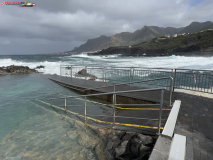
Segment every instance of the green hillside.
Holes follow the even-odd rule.
[[[136,45],[132,45],[131,47],[127,46],[115,47],[111,47],[107,49],[103,49],[103,50],[97,53],[93,53],[93,54],[98,55],[100,55],[121,54],[127,56],[140,56],[142,55],[151,56],[182,55],[188,55],[192,54],[201,56],[206,55],[213,55],[213,30],[205,30],[207,31],[203,31],[191,34],[181,35],[177,37],[172,37],[168,38],[164,37],[158,38],[154,38],[150,41],[148,42],[144,42]]]
[[[209,47],[213,47],[213,30],[205,31],[187,35],[182,35],[177,37],[161,39],[162,38],[155,38],[148,42],[137,45],[132,46],[133,48],[135,47],[139,47],[145,49],[162,49],[168,52],[170,52],[183,48],[187,48],[191,46],[197,46],[200,50],[204,50],[208,48]]]
[[[213,23],[209,21],[205,22],[201,22],[203,23],[197,22],[193,22],[189,25],[185,27],[180,28],[168,27],[165,28],[156,26],[145,26],[138,30],[132,33],[130,32],[123,32],[110,36],[111,37],[105,36],[101,36],[97,38],[91,39],[90,39],[85,43],[73,49],[72,52],[80,53],[83,52],[92,52],[113,47],[126,46],[135,45],[144,42],[151,41],[153,38],[160,37],[167,35],[171,35],[179,33],[193,33],[208,29],[212,29],[213,27]],[[171,46],[175,47],[178,42],[173,42],[176,44],[171,44]],[[160,45],[157,47],[161,47]]]

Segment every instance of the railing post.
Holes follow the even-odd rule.
[[[171,77],[173,77],[173,69],[171,69]]]
[[[103,69],[103,82],[105,82],[105,66]]]
[[[71,67],[71,79],[72,77],[72,65]]]
[[[66,113],[66,97],[65,99],[65,115]]]
[[[160,134],[161,123],[162,113],[163,99],[164,90],[161,90],[161,98],[160,103],[159,116],[158,129],[158,134]]]
[[[172,89],[173,85],[173,78],[171,76],[170,83],[170,106],[172,106],[172,101],[171,103],[172,95],[172,91],[173,87]]]
[[[85,80],[87,80],[87,66],[85,66]]]
[[[60,77],[61,75],[61,64],[60,66]]]
[[[114,86],[114,93],[115,91],[115,84]]]
[[[133,71],[132,76],[132,83],[133,81],[134,83],[134,67],[133,69],[132,73]],[[133,82],[132,84],[132,88],[133,86]]]
[[[175,72],[173,85],[173,93],[174,91],[175,86],[176,74],[176,70],[175,68]]]
[[[116,94],[113,94],[113,129],[115,125],[115,112],[116,98]]]
[[[86,122],[86,116],[87,106],[87,102],[86,104],[87,99],[85,95],[85,114],[84,119],[85,117],[85,124]]]
[[[104,68],[105,76],[105,83],[106,81],[106,67]]]
[[[129,85],[131,86],[132,72],[132,68],[130,68],[130,84]]]

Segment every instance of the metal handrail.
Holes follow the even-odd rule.
[[[60,68],[60,76],[62,68],[64,71],[64,67],[70,66],[71,71],[71,78],[72,76],[72,69],[75,69],[80,67],[83,68],[91,70],[92,69],[101,69],[103,74],[103,78],[99,77],[97,78],[99,79],[103,79],[104,83],[107,80],[119,81],[123,84],[124,80],[117,77],[115,79],[107,78],[106,76],[107,70],[114,70],[112,71],[120,70],[121,72],[127,69],[130,71],[129,72],[123,74],[128,78],[129,75],[129,80],[126,81],[134,82],[134,78],[139,78],[138,75],[142,74],[147,71],[151,73],[153,72],[155,75],[155,73],[164,72],[167,74],[171,73],[171,77],[173,78],[173,93],[175,89],[182,89],[196,91],[213,94],[213,77],[212,79],[213,74],[213,70],[203,69],[193,69],[173,68],[175,69],[169,68],[157,68],[137,67],[120,67],[100,66],[85,66],[61,65]],[[194,78],[189,79],[187,76],[189,75],[193,75],[194,74]],[[200,84],[202,83],[203,79],[205,80],[204,85]],[[197,76],[199,76],[199,80],[198,81],[196,80]],[[192,73],[186,71],[192,71],[197,73]],[[117,76],[117,73],[113,73],[113,75]],[[164,87],[164,85],[156,85],[159,86]],[[207,73],[201,73],[203,72],[209,72]],[[85,79],[87,79],[87,76],[85,76]],[[136,75],[133,74],[136,72]],[[184,75],[181,74],[183,73]],[[205,76],[210,76],[208,77]],[[190,81],[195,81],[193,82]]]
[[[176,69],[177,70],[184,70],[199,71],[213,71],[213,70],[208,70],[202,69],[204,70],[198,69],[190,69],[176,68],[155,68],[141,67],[109,67],[111,66],[107,67],[108,68],[134,68],[149,69],[161,69],[172,70]],[[60,67],[70,66],[75,67],[83,67],[85,66],[75,65],[76,66],[68,65],[60,65]],[[106,67],[104,66],[105,67],[93,66],[86,66],[89,67],[100,67],[97,69],[101,68],[99,69]]]
[[[84,97],[85,103],[85,116],[84,114],[85,122],[86,124],[87,111],[86,113],[87,109],[87,97],[98,96],[103,95],[107,95],[112,94],[113,96],[113,127],[115,126],[115,119],[116,117],[129,118],[134,118],[134,117],[129,117],[115,116],[115,108],[117,104],[116,103],[116,95],[122,93],[140,92],[152,91],[161,90],[161,95],[159,111],[158,126],[158,134],[160,134],[161,122],[162,118],[162,114],[163,98],[164,90],[166,90],[166,88],[156,88],[152,89],[142,89],[136,90],[122,91],[114,92],[102,93],[96,94],[84,95],[74,96],[62,97],[54,98],[50,98],[51,103],[50,103],[52,107],[52,100],[60,99],[64,99],[65,101],[65,112],[66,114],[67,102],[67,98],[71,98]],[[131,104],[127,104],[130,106],[131,106]],[[135,117],[135,119],[137,119],[137,117]],[[144,105],[146,105],[145,103]],[[155,118],[154,120],[156,120]]]
[[[126,85],[129,84],[138,83],[152,81],[164,79],[170,79],[168,78],[173,79],[172,77],[164,77],[162,78],[151,79],[140,81],[130,82],[117,84],[113,85],[109,85],[105,86],[97,87],[85,89],[84,91],[94,89],[102,88],[114,86]]]
[[[104,93],[92,94],[86,95],[72,96],[62,97],[54,98],[50,98],[50,100],[60,99],[69,98],[85,97],[95,96],[99,95],[103,95],[116,94],[122,93],[137,92],[142,92],[149,91],[162,90],[166,90],[166,88],[154,88],[152,89],[144,89],[134,90],[122,91],[112,92]]]
[[[105,67],[108,68],[140,68],[144,69],[142,68],[147,69],[164,69],[171,70],[174,68],[154,68],[140,67],[113,67],[107,66],[109,67],[103,66],[104,67],[96,66],[86,66],[88,67],[92,67],[105,68]],[[74,65],[59,65],[62,67],[68,66],[77,67],[86,67],[84,66],[78,65],[72,66]]]
[[[162,77],[164,78],[159,78],[146,80],[140,81],[130,82],[118,84],[104,86],[91,88],[85,89],[79,89],[64,85],[61,86],[66,86],[66,87],[80,91],[84,93],[86,91],[100,88],[113,87],[114,87],[114,93],[115,91],[115,87],[118,86],[130,84],[139,83],[151,81],[166,79],[170,79],[170,94],[169,101],[169,105],[172,106],[172,102],[171,98],[172,100],[173,85],[173,78],[171,77]],[[81,86],[76,86],[79,87]]]
[[[146,80],[140,81],[131,82],[118,84],[105,86],[97,87],[93,88],[89,88],[82,91],[84,92],[88,90],[91,90],[100,88],[113,87],[114,85],[114,93],[115,91],[115,86],[118,86],[130,84],[139,83],[151,81],[159,80],[166,79],[170,79],[170,107],[172,104],[171,100],[172,96],[173,84],[173,78],[171,77],[162,77],[164,78],[159,78]]]

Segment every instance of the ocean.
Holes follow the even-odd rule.
[[[1,159],[34,159],[36,156],[39,159],[50,159],[54,157],[74,159],[78,159],[78,157],[90,157],[90,159],[98,159],[93,145],[86,144],[82,142],[82,137],[85,136],[85,129],[79,124],[71,119],[64,119],[62,112],[57,111],[49,106],[37,101],[39,100],[50,104],[49,98],[59,97],[63,95],[79,95],[79,93],[60,86],[57,84],[49,80],[47,75],[37,74],[24,74],[20,75],[12,75],[0,76],[0,155]],[[120,57],[119,55],[105,56],[88,56],[84,54],[69,56],[55,55],[44,55],[0,56],[0,67],[4,66],[15,65],[29,66],[31,68],[42,65],[46,68],[37,70],[42,73],[46,74],[60,74],[60,65],[71,65],[94,66],[128,67],[164,68],[202,69],[209,69],[213,70],[213,57],[185,57],[181,56],[159,57]],[[95,133],[90,132],[88,140],[97,143],[98,137],[95,137]],[[83,110],[76,107],[73,111],[80,112]]]
[[[89,56],[85,54],[78,55],[69,56],[53,55],[26,55],[18,56],[20,55],[14,56],[0,56],[0,66],[17,65],[29,66],[30,68],[34,68],[37,66],[41,65],[45,66],[45,69],[37,70],[46,74],[60,74],[60,65],[70,65],[95,66],[101,66],[124,67],[135,67],[158,68],[172,68],[195,69],[213,69],[213,57],[186,57],[180,56],[158,57],[120,57],[119,55],[103,56]]]

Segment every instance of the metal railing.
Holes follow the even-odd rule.
[[[85,101],[84,108],[84,118],[85,124],[87,120],[87,116],[98,116],[113,117],[113,128],[115,125],[115,121],[116,117],[119,118],[128,118],[141,120],[140,119],[154,120],[158,120],[158,134],[160,134],[161,125],[162,115],[163,97],[164,92],[165,88],[155,88],[153,89],[144,89],[136,90],[124,91],[114,92],[104,93],[94,94],[86,95],[72,96],[64,97],[54,98],[50,98],[51,103],[50,101],[51,107],[53,104],[52,102],[53,100],[64,99],[64,102],[65,114],[67,110],[67,99],[70,98],[76,98],[83,97],[84,101]],[[162,91],[161,92],[160,104],[151,104],[152,105],[159,106],[159,118],[157,119],[142,118],[132,117],[116,116],[115,114],[115,110],[116,106],[122,106],[126,105],[131,106],[138,106],[136,105],[145,106],[149,106],[150,104],[117,104],[116,102],[116,98],[117,94],[127,93],[140,92],[152,91],[156,91],[158,90]],[[113,116],[101,115],[88,115],[87,112],[87,97],[99,96],[103,96],[101,95],[113,95],[113,97],[112,104],[108,104],[108,106],[113,106]]]
[[[182,69],[160,68],[151,68],[129,67],[105,67],[81,66],[62,65],[60,68],[60,76],[66,76],[86,79],[87,80],[93,80],[97,79],[106,82],[118,83],[140,81],[149,79],[153,79],[165,77],[171,77],[174,79],[173,88],[173,92],[175,88],[176,89],[183,89],[203,92],[208,93],[213,93],[213,70],[202,70]],[[170,90],[170,88],[166,86],[164,81],[162,81],[157,85],[153,80],[152,83],[143,84],[143,87],[147,87],[151,85],[154,86],[160,86],[167,87],[166,89]],[[79,71],[83,71],[81,70],[85,71],[85,74],[79,74]]]
[[[79,88],[77,88],[66,85],[60,84],[61,85],[72,89],[77,90],[81,92],[85,93],[85,91],[87,91],[97,89],[105,88],[109,87],[113,87],[113,91],[115,92],[116,90],[116,86],[128,85],[129,84],[130,84],[132,88],[134,84],[139,83],[143,83],[151,81],[156,81],[166,79],[170,79],[170,83],[169,87],[170,86],[169,89],[170,87],[169,92],[170,92],[169,97],[169,105],[172,106],[172,102],[171,98],[172,100],[173,84],[173,78],[171,77],[162,77],[164,78],[150,79],[142,81],[138,81],[125,83],[117,84],[108,85],[99,87],[96,87],[84,89],[78,89],[82,87],[78,86],[75,86]],[[164,87],[168,87],[168,86],[161,86]]]
[[[91,88],[84,89],[83,92],[90,90],[98,89],[103,88],[109,87],[113,87],[113,91],[115,92],[116,90],[116,86],[128,85],[129,83],[133,88],[133,84],[140,83],[148,82],[151,81],[155,81],[165,79],[170,79],[170,92],[169,103],[171,107],[172,105],[171,99],[172,97],[173,81],[173,78],[171,77],[164,77],[162,78],[150,79],[142,81],[129,82],[127,83],[116,84],[104,86]]]
[[[60,75],[63,76],[71,77],[80,78],[87,80],[94,80],[96,79],[105,82],[118,83],[129,82],[140,81],[149,79],[153,79],[165,77],[172,77],[172,69],[163,68],[167,71],[160,71],[160,70],[156,68],[152,68],[152,70],[144,68],[143,69],[136,67],[101,67],[81,66],[61,65],[60,70]],[[162,82],[155,86],[168,87],[170,86],[164,86],[165,82],[163,80]],[[147,88],[150,85],[155,85],[155,83],[151,83],[153,84],[147,84]]]
[[[180,69],[175,69],[174,72],[174,81],[173,92],[175,88],[180,89],[190,90],[203,92],[208,93],[213,93],[213,71],[211,70],[198,70]]]

